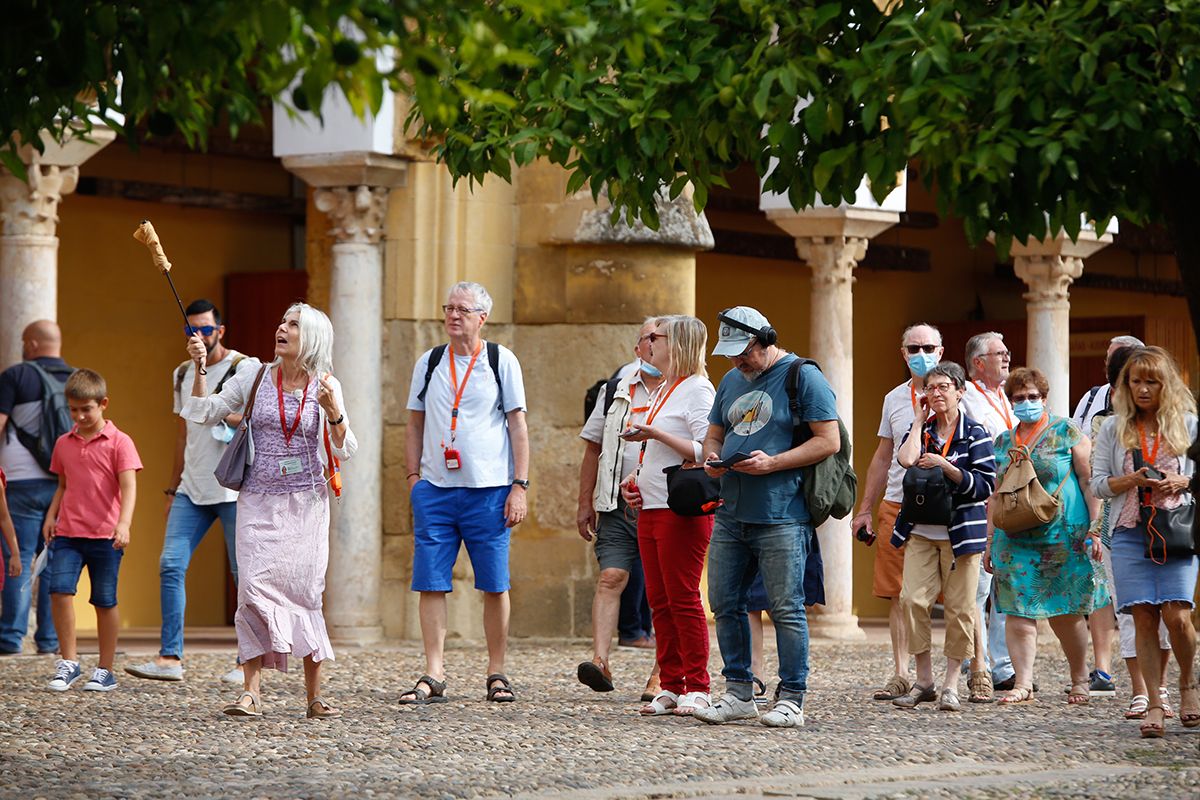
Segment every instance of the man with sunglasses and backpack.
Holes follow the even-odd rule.
[[[193,383],[195,362],[189,360],[179,365],[172,373],[174,412],[177,417],[177,437],[171,478],[166,489],[166,529],[160,561],[160,588],[162,620],[160,653],[157,658],[125,669],[132,676],[153,680],[178,681],[183,679],[182,656],[186,574],[193,554],[216,520],[221,520],[231,574],[237,580],[235,541],[237,492],[219,486],[214,476],[214,470],[242,417],[239,413],[231,415],[214,427],[189,422],[178,415]],[[187,323],[182,332],[189,337],[195,332],[203,338],[208,353],[205,365],[208,386],[214,387],[210,395],[219,393],[227,381],[240,370],[258,370],[260,361],[225,347],[222,340],[226,330],[219,311],[210,300],[196,299],[186,309]],[[239,666],[222,677],[227,682],[242,684],[243,677]]]
[[[57,436],[71,429],[71,421],[62,389],[73,370],[61,357],[61,332],[57,324],[49,320],[38,320],[27,325],[22,333],[22,362],[0,372],[0,468],[8,478],[7,499],[17,536],[22,573],[7,580],[0,595],[0,655],[15,655],[21,653],[33,599],[29,586],[32,579],[31,564],[44,545],[41,529],[57,488],[57,478],[49,472],[50,458]],[[60,647],[52,619],[48,581],[40,581],[37,600],[37,624],[34,637],[38,654],[54,654]],[[4,544],[4,558],[15,557]]]

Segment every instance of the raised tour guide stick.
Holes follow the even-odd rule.
[[[172,265],[166,256],[157,233],[149,220],[142,220],[133,234],[133,238],[144,245],[149,249],[154,265],[166,278],[182,315],[189,335],[193,335],[195,331],[188,321],[186,312],[170,275]],[[208,374],[201,362],[198,366],[201,375]]]

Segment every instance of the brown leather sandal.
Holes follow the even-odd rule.
[[[1156,710],[1163,712],[1164,708],[1160,705],[1150,705],[1147,710],[1147,718],[1141,725],[1139,729],[1142,738],[1163,738],[1165,717],[1164,721],[1156,722],[1152,722],[1149,717],[1150,712]]]
[[[326,719],[336,718],[342,716],[342,711],[333,707],[321,697],[317,696],[308,705],[306,714],[307,718]]]

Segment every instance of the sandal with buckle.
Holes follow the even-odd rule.
[[[999,699],[998,704],[1006,706],[1037,703],[1033,695],[1032,687],[1016,686],[1004,696]]]
[[[877,700],[893,700],[906,694],[912,689],[912,682],[907,677],[899,675],[893,675],[888,681],[883,688],[876,690],[873,694],[872,699]]]
[[[243,691],[235,702],[224,706],[223,713],[230,716],[245,717],[263,717],[261,702],[259,696],[249,691]],[[243,704],[242,700],[249,699],[249,704]]]
[[[1142,738],[1163,738],[1164,734],[1164,722],[1152,722],[1149,717],[1149,712],[1155,710],[1164,711],[1163,707],[1159,705],[1150,705],[1147,710],[1147,718],[1141,725],[1139,729]]]
[[[488,676],[486,680],[487,695],[486,696],[487,701],[502,703],[510,703],[515,701],[516,697],[511,682],[504,674],[496,673]]]
[[[1128,709],[1124,715],[1126,719],[1137,720],[1145,719],[1149,703],[1149,696],[1142,694],[1132,696]]]
[[[1067,701],[1069,705],[1086,705],[1090,703],[1089,683],[1085,681],[1073,683],[1070,689]]]
[[[413,688],[402,693],[398,700],[398,705],[420,705],[444,703],[449,701],[445,695],[446,685],[445,681],[439,681],[426,674],[421,676]],[[429,688],[423,688],[422,684]]]
[[[1164,719],[1170,719],[1175,717],[1175,713],[1172,708],[1169,698],[1169,690],[1164,686],[1160,686],[1159,693],[1160,703],[1164,713]]]
[[[649,703],[641,708],[638,712],[643,716],[659,716],[671,714],[678,704],[679,696],[668,690],[661,690]]]
[[[307,718],[326,719],[337,718],[342,716],[342,711],[333,707],[321,697],[317,696],[308,705],[306,714]]]
[[[1187,728],[1192,728],[1200,726],[1200,704],[1197,700],[1197,694],[1198,688],[1197,684],[1193,684],[1180,690],[1181,696],[1179,714],[1179,718],[1182,725]]]

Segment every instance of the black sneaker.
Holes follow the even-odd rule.
[[[1116,692],[1114,683],[1110,674],[1097,670],[1093,670],[1090,675],[1089,692],[1090,696],[1110,697],[1115,696]]]
[[[996,691],[1012,691],[1015,687],[1015,675],[1003,681],[993,681],[993,689]],[[1035,680],[1032,685],[1032,691],[1037,693],[1040,689],[1039,685]]]

